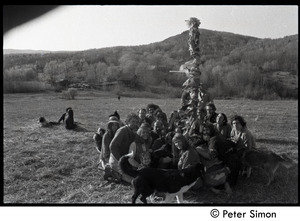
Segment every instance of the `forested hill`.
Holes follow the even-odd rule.
[[[28,54],[4,54],[4,81],[9,82],[20,80],[25,81],[45,81],[52,84],[59,79],[66,79],[72,82],[86,81],[92,84],[105,81],[112,81],[137,77],[136,88],[145,88],[155,86],[181,87],[186,78],[184,74],[168,72],[172,70],[178,70],[181,65],[190,59],[188,48],[188,30],[178,35],[173,36],[160,42],[136,46],[124,46],[96,49],[74,52],[60,52]],[[214,96],[223,97],[244,97],[257,99],[280,98],[298,98],[298,34],[278,39],[262,39],[230,33],[200,29],[201,77],[203,83]]]

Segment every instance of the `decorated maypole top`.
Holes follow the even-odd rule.
[[[207,94],[204,90],[203,86],[200,81],[201,72],[200,69],[200,34],[199,27],[201,23],[200,20],[192,16],[189,20],[185,20],[189,28],[188,43],[190,55],[190,60],[181,65],[179,71],[169,71],[174,72],[186,73],[187,79],[183,84],[183,90],[181,102],[182,108],[184,110],[188,109],[186,108],[202,107],[206,104],[208,99]]]
[[[191,62],[191,68],[200,73],[199,67],[200,63],[200,34],[199,30],[200,20],[194,17],[193,17],[189,19],[191,20],[186,20],[187,24],[190,29],[189,32],[189,36],[188,41],[190,54],[193,60]]]
[[[200,85],[200,74],[201,76],[200,67],[200,34],[199,30],[200,20],[194,17],[192,17],[188,20],[186,20],[189,30],[188,42],[191,59],[184,64],[180,66],[180,70],[186,71],[185,72],[188,78],[186,82],[182,85],[186,88],[190,88],[199,87]]]
[[[188,78],[186,82],[183,83],[184,88],[190,88],[199,87],[200,85],[200,74],[201,76],[200,67],[200,38],[199,25],[201,24],[200,20],[194,17],[192,17],[188,20],[184,20],[186,21],[189,28],[189,33],[188,40],[189,50],[191,58],[191,60],[187,61],[185,64],[181,65],[179,71],[169,71],[172,72],[178,72],[185,73]]]

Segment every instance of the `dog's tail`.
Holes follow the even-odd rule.
[[[136,177],[138,175],[138,171],[134,169],[130,163],[128,162],[130,161],[128,161],[131,156],[131,152],[130,154],[125,155],[121,157],[119,161],[119,165],[123,173],[124,173],[132,177]]]

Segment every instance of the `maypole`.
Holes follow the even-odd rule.
[[[187,79],[183,84],[183,91],[181,99],[181,104],[182,108],[181,109],[185,111],[188,107],[192,109],[192,108],[196,107],[200,108],[204,108],[206,104],[210,99],[207,93],[206,93],[200,80],[201,73],[200,68],[200,34],[199,27],[201,23],[199,19],[192,16],[189,20],[185,20],[189,28],[188,43],[190,55],[191,59],[180,66],[179,71],[169,71],[174,72],[186,73]]]

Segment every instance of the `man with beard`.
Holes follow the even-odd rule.
[[[126,125],[118,129],[116,133],[109,146],[110,152],[109,163],[113,177],[120,181],[121,179],[127,182],[130,182],[132,178],[128,176],[125,174],[123,174],[118,164],[119,159],[124,155],[128,154],[130,145],[132,142],[136,140],[138,135],[136,133],[139,127],[139,118],[137,114],[133,113],[132,113],[127,116],[126,123],[125,121]]]
[[[218,115],[218,113],[216,113],[216,107],[214,103],[212,102],[210,102],[206,104],[206,112],[207,112],[205,117],[204,118],[204,122],[207,123],[212,123],[210,124],[216,123],[216,119]]]

